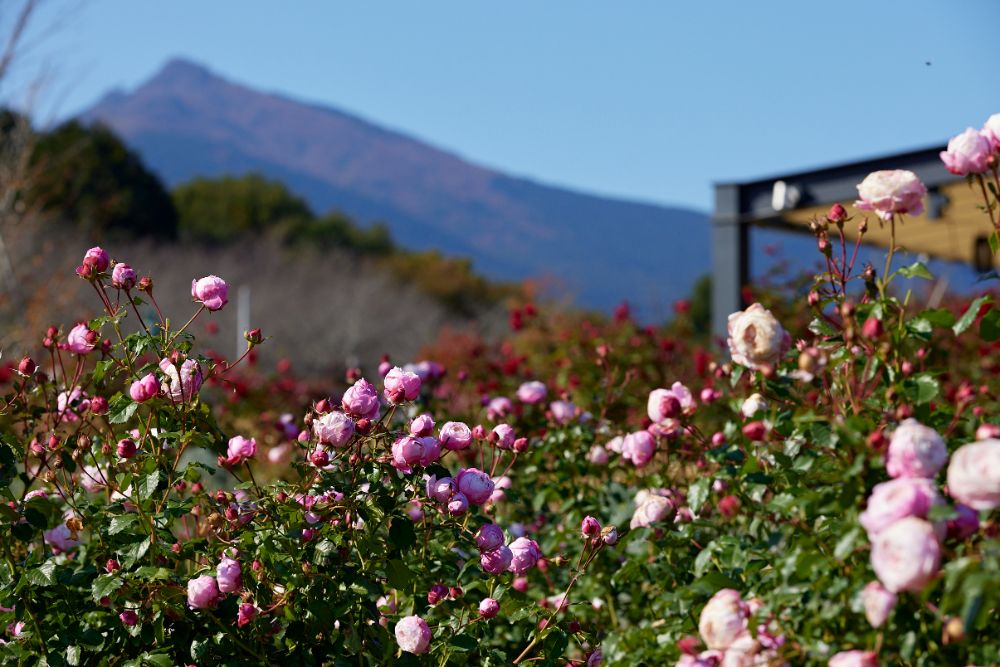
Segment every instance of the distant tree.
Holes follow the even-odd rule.
[[[709,333],[711,322],[711,297],[712,281],[711,276],[706,274],[697,280],[692,289],[690,300],[691,307],[690,318],[695,332],[703,335]]]
[[[110,235],[173,238],[177,235],[177,217],[171,198],[159,180],[143,163],[111,130],[102,125],[86,126],[76,121],[70,121],[38,136],[31,158],[33,179],[26,196],[30,203],[36,205],[45,213],[71,223],[89,235],[106,238]]]

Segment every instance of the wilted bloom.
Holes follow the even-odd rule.
[[[896,604],[896,595],[888,590],[877,581],[872,581],[867,584],[862,592],[862,600],[867,620],[875,628],[881,627],[885,622]]]
[[[509,568],[510,571],[516,574],[521,574],[534,566],[542,556],[541,551],[538,545],[535,541],[525,537],[519,537],[510,544],[509,547],[512,554],[512,559]]]
[[[488,552],[497,549],[504,544],[504,536],[503,529],[496,524],[489,523],[482,526],[477,532],[475,536],[477,547],[480,551]]]
[[[482,618],[489,619],[495,617],[499,611],[500,608],[499,603],[495,598],[484,598],[479,605],[479,613]]]
[[[251,622],[258,613],[258,609],[253,604],[245,603],[241,603],[238,608],[238,614],[237,621],[238,627],[242,627]]]
[[[455,479],[456,485],[459,491],[463,493],[467,497],[469,502],[476,505],[482,505],[488,501],[494,489],[494,482],[488,474],[476,468],[468,468],[460,471]]]
[[[849,651],[840,652],[831,657],[828,663],[828,667],[878,667],[877,655],[872,651],[853,650]]]
[[[384,396],[389,403],[396,404],[406,401],[413,401],[419,396],[421,380],[415,373],[404,370],[398,367],[393,367],[386,375],[384,379]]]
[[[239,562],[233,559],[227,557],[223,557],[217,566],[217,582],[218,590],[224,593],[235,592],[241,588],[241,567]]]
[[[446,422],[441,428],[439,434],[439,441],[444,448],[451,450],[459,450],[467,448],[472,443],[472,431],[464,422]]]
[[[747,623],[749,612],[738,591],[731,589],[722,589],[715,593],[702,610],[699,621],[699,632],[708,648],[716,650],[727,650],[747,629]]]
[[[922,478],[907,478],[903,477],[879,484],[875,486],[868,500],[867,509],[859,516],[860,522],[867,532],[870,540],[897,520],[911,516],[926,518],[932,507],[940,501],[935,485],[929,480]]]
[[[427,653],[431,642],[432,634],[426,622],[418,616],[412,615],[400,619],[395,626],[395,634],[398,646],[404,651],[415,654]]]
[[[905,170],[883,170],[871,173],[857,186],[860,199],[854,203],[858,209],[874,211],[884,220],[889,221],[894,214],[903,214],[920,215],[924,209],[923,198],[927,193],[925,186],[913,172]]]
[[[926,521],[913,517],[907,517],[896,522],[880,532],[872,542],[871,560],[874,571],[886,589],[892,592],[908,591],[919,592],[933,579],[937,572],[940,561],[940,546],[933,526]]]
[[[228,287],[224,280],[214,275],[209,276],[196,280],[192,281],[191,295],[194,301],[202,303],[204,307],[211,311],[217,311],[224,307],[228,301]]]
[[[763,365],[772,365],[778,362],[783,354],[789,349],[791,342],[790,334],[784,329],[771,312],[757,302],[745,310],[730,314],[728,318],[728,344],[733,361],[749,368],[757,368]]]
[[[606,526],[601,533],[601,539],[605,545],[612,546],[616,544],[619,538],[618,532],[616,526]]]
[[[544,383],[537,381],[530,381],[522,384],[518,389],[516,393],[518,400],[524,403],[531,404],[535,404],[544,400],[547,395],[547,389]]]
[[[160,382],[152,372],[148,374],[132,383],[129,390],[129,394],[133,401],[140,403],[150,400],[158,395],[160,388]]]
[[[200,367],[194,359],[187,359],[181,364],[179,369],[167,358],[162,358],[159,363],[159,368],[168,378],[161,383],[161,391],[175,403],[192,401],[197,394],[201,386],[203,378]]]
[[[893,433],[887,452],[886,467],[888,474],[893,477],[916,477],[933,478],[948,460],[948,453],[944,442],[935,430],[921,424],[914,419],[907,419],[901,423]]]
[[[990,510],[1000,507],[1000,439],[990,439],[963,445],[953,454],[947,470],[948,493],[958,501],[976,510]]]
[[[87,324],[83,323],[78,323],[72,328],[67,336],[67,349],[76,354],[86,354],[92,351],[95,347],[98,337],[97,333],[89,328]]]
[[[510,449],[513,445],[515,438],[515,433],[513,428],[507,424],[499,424],[492,430],[490,438],[495,441],[496,445],[501,449]]]
[[[622,445],[622,454],[623,458],[632,462],[637,468],[641,468],[649,464],[653,458],[656,448],[655,440],[649,432],[645,431],[639,431],[626,435]]]
[[[948,171],[956,175],[981,174],[989,169],[993,148],[988,138],[970,127],[960,134],[950,139],[946,151],[940,152],[940,157]]]
[[[513,552],[507,545],[503,545],[491,551],[485,551],[480,554],[480,565],[484,572],[491,574],[499,574],[506,571],[510,568],[513,558]]]
[[[134,287],[138,279],[136,272],[127,264],[123,263],[119,263],[115,265],[112,274],[112,284],[115,288],[129,290]]]
[[[321,443],[326,444],[339,448],[347,444],[354,435],[355,425],[351,418],[342,412],[334,411],[321,416],[313,420],[312,425],[314,433]]]
[[[70,551],[81,543],[65,523],[61,523],[53,528],[43,532],[43,538],[45,543],[52,547],[53,553],[57,554]]]
[[[380,413],[380,403],[376,388],[362,377],[345,391],[342,400],[342,405],[345,412],[359,418],[366,418],[372,420],[378,420]]]
[[[227,465],[234,465],[251,458],[255,456],[257,448],[256,440],[252,438],[247,438],[238,435],[229,440],[227,450]]]
[[[215,578],[208,575],[202,575],[189,581],[187,586],[188,598],[188,605],[194,608],[209,608],[214,607],[220,597],[219,589]]]

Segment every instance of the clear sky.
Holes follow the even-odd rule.
[[[491,167],[577,189],[710,210],[712,181],[744,179],[936,144],[1000,111],[1000,0],[689,1],[483,0],[254,2],[246,0],[174,0],[159,2],[128,0],[48,0],[17,79],[0,92],[2,98],[24,94],[25,74],[45,68],[47,83],[37,109],[45,117],[62,117],[86,107],[112,87],[135,87],[174,55],[196,60],[234,81],[351,111]]]

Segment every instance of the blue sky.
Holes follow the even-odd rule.
[[[63,117],[88,106],[111,87],[135,87],[174,55],[193,59],[238,82],[347,110],[458,153],[475,162],[551,183],[601,193],[710,210],[712,181],[744,179],[938,143],[1000,110],[996,68],[1000,60],[1000,3],[995,0],[874,0],[731,2],[512,0],[501,3],[472,1],[260,2],[213,0],[50,2],[40,16],[18,76],[0,92],[6,100],[24,95],[27,82],[44,69],[46,86],[35,107],[43,118]]]

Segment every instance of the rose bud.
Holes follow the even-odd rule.
[[[112,274],[112,286],[118,289],[131,290],[135,285],[138,278],[136,273],[128,264],[122,263],[115,264]]]
[[[263,341],[262,332],[260,328],[255,328],[248,331],[244,332],[244,339],[252,345],[260,345]]]
[[[481,618],[488,619],[493,618],[498,614],[500,607],[499,602],[493,598],[484,598],[479,605],[479,613]]]
[[[884,332],[884,327],[882,322],[880,319],[873,317],[868,317],[864,323],[862,329],[862,336],[867,339],[870,340],[876,339],[882,336]]]
[[[434,584],[431,588],[427,595],[428,604],[432,606],[436,605],[443,601],[448,595],[448,589],[441,584]]]
[[[18,366],[18,372],[23,376],[29,376],[33,375],[37,367],[34,361],[26,355],[20,362]]]
[[[591,516],[587,516],[582,520],[581,529],[582,535],[586,538],[592,538],[600,534],[602,528],[600,522],[595,518]]]
[[[513,448],[515,452],[520,453],[526,452],[530,447],[528,439],[524,437],[516,438],[513,444]]]
[[[452,599],[458,599],[462,597],[464,593],[463,589],[459,586],[454,586],[449,588],[449,597]]]
[[[736,515],[740,507],[740,501],[736,496],[728,495],[719,500],[717,507],[720,513],[727,518],[731,518]]]
[[[108,573],[112,573],[120,569],[120,565],[118,561],[114,559],[108,559],[105,565],[105,568]]]
[[[846,209],[839,203],[836,203],[831,206],[827,215],[828,220],[833,223],[842,223],[848,218]]]
[[[742,428],[742,431],[745,436],[751,440],[756,441],[762,441],[766,436],[768,429],[766,424],[761,421],[755,421],[747,424]]]
[[[120,440],[117,444],[117,453],[120,458],[129,459],[136,455],[137,449],[135,442],[132,440],[127,438]]]
[[[127,626],[135,626],[139,621],[137,614],[131,610],[127,610],[120,613],[119,617],[122,623]]]
[[[106,398],[99,396],[91,398],[90,405],[90,411],[96,415],[102,415],[108,413],[109,405]]]

